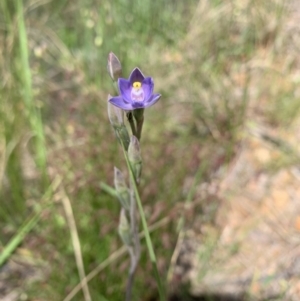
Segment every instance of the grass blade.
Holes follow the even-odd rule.
[[[37,223],[40,217],[41,212],[39,212],[35,214],[26,222],[24,224],[19,230],[17,234],[12,238],[6,246],[5,246],[0,255],[0,267],[2,266],[14,251],[23,240],[26,236],[34,227]]]

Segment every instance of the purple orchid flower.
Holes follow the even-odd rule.
[[[131,73],[129,79],[119,78],[118,83],[120,94],[120,96],[111,97],[109,100],[110,103],[124,110],[129,111],[137,109],[143,109],[153,105],[158,101],[161,96],[160,94],[153,94],[154,84],[152,77],[145,77],[139,69],[140,68],[135,68]]]

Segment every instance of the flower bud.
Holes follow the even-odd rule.
[[[131,232],[130,225],[126,216],[126,213],[124,208],[122,208],[120,213],[120,217],[118,229],[119,234],[123,242],[126,246],[131,246],[132,244],[132,236]]]
[[[142,169],[142,160],[140,146],[138,139],[134,136],[131,136],[130,143],[128,149],[128,158],[130,162],[136,181],[139,182]]]
[[[125,150],[128,150],[129,145],[130,141],[129,134],[127,129],[124,123],[123,125],[117,128],[116,130],[118,138],[121,140],[124,146]]]
[[[108,116],[111,124],[112,125],[119,140],[121,140],[125,148],[125,150],[127,150],[129,145],[130,140],[129,136],[128,131],[124,123],[124,111],[121,109],[115,106],[108,101]],[[108,100],[111,98],[110,94],[109,96],[108,94]]]
[[[117,81],[119,77],[123,76],[122,75],[122,67],[120,62],[116,55],[112,52],[110,52],[108,56],[107,70],[109,74],[113,81]]]
[[[129,190],[126,184],[123,174],[118,168],[114,167],[114,182],[115,188],[117,192],[118,196],[118,198],[123,208],[129,211],[130,205],[130,197]]]
[[[113,126],[119,126],[123,124],[124,124],[124,111],[121,109],[115,106],[109,102],[109,99],[113,96],[109,95],[108,96],[108,103],[107,101],[108,107],[108,115],[110,122],[112,125]]]

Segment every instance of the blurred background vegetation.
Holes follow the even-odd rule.
[[[300,105],[296,90],[300,77],[295,76],[298,48],[291,44],[293,33],[287,29],[289,1],[231,0],[143,1],[109,0],[2,0],[0,4],[0,70],[1,74],[0,131],[0,225],[1,272],[5,286],[1,287],[0,297],[16,289],[24,300],[63,300],[79,281],[70,232],[62,199],[71,203],[78,231],[86,273],[91,272],[122,246],[117,230],[120,207],[118,201],[101,189],[100,182],[113,185],[113,166],[125,167],[122,156],[107,117],[106,96],[114,92],[106,67],[108,52],[113,51],[121,60],[125,78],[136,65],[147,75],[154,77],[155,91],[162,94],[161,101],[146,111],[142,145],[144,168],[140,188],[149,226],[164,221],[152,234],[162,276],[165,280],[176,241],[178,221],[186,200],[193,200],[193,186],[208,180],[214,172],[226,167],[232,159],[243,136],[244,127],[254,122],[252,117],[256,116],[273,128],[288,126],[299,115]],[[127,256],[115,259],[88,283],[93,300],[119,300],[123,298],[129,262]],[[154,300],[157,293],[145,247],[134,287],[134,300]],[[193,214],[201,215],[206,205],[204,200]],[[13,271],[13,262],[21,262],[24,270]],[[84,300],[81,291],[71,300]]]

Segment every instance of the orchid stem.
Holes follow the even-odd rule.
[[[121,142],[124,155],[130,176],[131,188],[133,190],[138,207],[141,219],[146,241],[147,247],[149,254],[150,259],[153,267],[154,273],[158,288],[159,296],[160,301],[166,301],[166,297],[159,274],[157,266],[157,262],[156,257],[151,239],[147,224],[146,218],[144,212],[138,190],[134,174],[130,163],[128,157],[125,147],[122,141]]]
[[[133,247],[129,249],[131,264],[129,272],[129,276],[126,289],[126,301],[130,301],[131,300],[131,296],[132,288],[134,280],[134,277],[136,270],[140,257],[141,250],[140,249],[140,242],[137,227],[136,203],[135,196],[132,181],[131,179],[130,184],[130,215],[131,231],[133,238]]]
[[[127,301],[131,301],[132,290],[134,278],[134,271],[132,274],[130,271],[129,276],[126,289],[126,298],[125,300]]]
[[[135,135],[140,142],[140,140],[142,131],[144,120],[144,109],[137,109],[133,112],[133,116],[136,122],[136,135]]]
[[[127,118],[130,125],[132,131],[132,135],[136,136],[137,135],[136,128],[134,121],[133,115],[132,112],[128,112],[130,113],[127,113]]]
[[[126,296],[125,301],[131,301],[132,290],[134,281],[135,272],[137,267],[138,261],[136,257],[134,247],[130,247],[129,246],[128,251],[130,255],[131,264],[129,272],[129,276],[127,281],[126,292]]]
[[[137,122],[137,131],[136,136],[139,141],[140,141],[142,131],[144,119],[144,117],[140,118]]]

